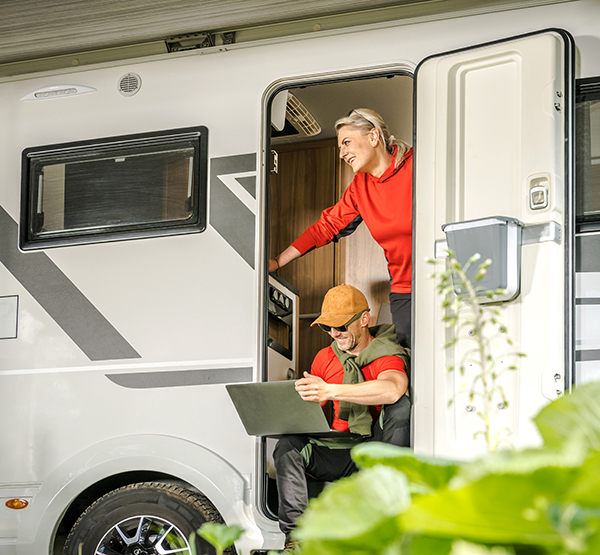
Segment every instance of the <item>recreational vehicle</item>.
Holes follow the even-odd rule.
[[[389,282],[384,255],[364,228],[269,275],[267,263],[338,199],[353,176],[340,162],[333,122],[353,108],[370,107],[382,114],[393,134],[414,147],[412,404],[412,448],[418,453],[454,459],[483,454],[472,403],[460,397],[461,377],[445,370],[461,352],[445,349],[443,314],[427,258],[443,260],[452,242],[484,249],[512,286],[502,304],[507,329],[526,356],[501,382],[511,403],[498,404],[496,418],[511,430],[510,441],[519,448],[540,442],[530,420],[542,406],[580,384],[600,377],[600,172],[600,1],[467,2],[469,8],[431,12],[433,2],[414,2],[407,18],[398,8],[378,22],[328,28],[314,21],[305,33],[275,33],[245,41],[170,41],[185,46],[153,55],[2,73],[0,94],[0,555],[61,554],[66,537],[66,554],[125,553],[154,541],[158,553],[191,553],[188,536],[206,520],[240,525],[245,531],[234,547],[239,554],[261,553],[283,546],[276,519],[277,497],[269,462],[274,440],[248,435],[225,388],[231,383],[295,379],[329,338],[311,326],[327,289],[348,282],[366,293],[377,321],[386,321]]]

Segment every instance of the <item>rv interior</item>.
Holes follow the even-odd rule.
[[[317,220],[324,209],[335,204],[354,176],[351,169],[340,160],[334,128],[334,122],[354,108],[372,108],[381,114],[393,135],[412,144],[412,76],[395,75],[361,80],[320,84],[280,91],[272,104],[271,150],[277,153],[277,173],[270,174],[269,201],[269,257],[275,257],[294,241],[306,228]],[[382,305],[388,302],[389,276],[383,251],[373,240],[364,223],[351,236],[311,252],[280,269],[278,274],[299,291],[298,359],[296,371],[299,375],[308,370],[316,352],[330,343],[330,338],[319,329],[309,326],[319,313],[323,297],[329,288],[346,282],[363,291],[369,301],[373,318],[377,319]],[[276,106],[280,96],[287,97],[287,116],[283,127],[277,119]]]
[[[355,108],[370,108],[380,113],[394,136],[412,144],[413,94],[413,76],[399,74],[294,87],[281,91],[272,99],[270,146],[274,161],[268,180],[269,228],[266,251],[271,259],[275,257],[291,244],[306,228],[317,220],[323,210],[335,204],[353,178],[353,171],[340,159],[334,127],[335,121]],[[344,283],[350,284],[361,290],[368,299],[374,323],[391,322],[389,314],[389,276],[383,252],[363,223],[352,235],[308,253],[277,271],[276,276],[270,276],[267,295],[268,311],[268,380],[293,379],[310,370],[311,362],[318,351],[331,343],[331,337],[317,327],[309,326],[319,313],[324,295],[331,287]],[[266,443],[266,474],[270,476],[266,484],[267,512],[277,514],[277,499],[270,461],[275,441],[269,438]]]

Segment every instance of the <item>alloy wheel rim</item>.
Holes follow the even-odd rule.
[[[95,551],[95,555],[191,555],[192,551],[188,540],[178,527],[164,518],[148,515],[138,515],[127,518],[113,526],[101,539]]]

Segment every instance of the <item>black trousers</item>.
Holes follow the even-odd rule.
[[[307,481],[311,479],[323,482],[329,482],[352,475],[357,469],[350,455],[351,447],[324,445],[306,436],[291,435],[280,438],[273,453],[275,466],[279,505],[278,514],[280,530],[288,537],[295,526],[295,521],[306,509],[309,497]],[[404,396],[394,404],[383,406],[381,417],[372,426],[372,437],[366,441],[380,441],[406,447],[410,446],[410,420],[411,404],[408,396]]]
[[[390,302],[390,309],[392,317],[392,322],[395,327],[398,341],[402,346],[411,349],[411,311],[412,302],[410,293],[397,293],[391,292],[389,296]]]

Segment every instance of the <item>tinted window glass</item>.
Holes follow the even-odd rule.
[[[205,228],[206,168],[206,131],[203,127],[159,133],[114,138],[88,142],[28,149],[23,153],[23,175],[24,205],[28,208],[22,212],[22,248],[31,248],[175,233],[201,231]]]
[[[578,80],[577,87],[576,124],[577,154],[576,174],[577,178],[577,221],[580,227],[592,226],[596,229],[600,228],[600,78]]]

